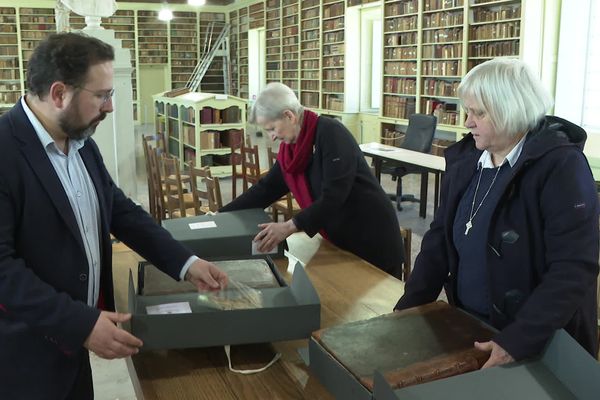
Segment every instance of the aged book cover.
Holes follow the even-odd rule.
[[[373,390],[373,375],[375,370],[379,370],[394,389],[427,382],[479,369],[485,362],[490,354],[474,349],[473,341],[488,341],[494,336],[494,330],[474,317],[443,302],[437,302],[369,319],[323,329],[313,333],[313,338],[333,357],[338,361],[363,385],[371,391]]]

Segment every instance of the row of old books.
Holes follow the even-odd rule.
[[[412,78],[403,78],[389,77],[384,77],[384,93],[407,94],[416,94],[416,79]]]
[[[406,119],[412,114],[416,113],[416,103],[414,98],[407,97],[391,96],[384,96],[384,116],[393,118]]]
[[[233,106],[222,110],[214,108],[209,107],[205,107],[201,109],[200,114],[200,124],[216,124],[241,123],[241,110],[237,107]]]

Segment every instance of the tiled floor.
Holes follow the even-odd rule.
[[[93,355],[91,357],[96,396],[96,400],[132,400],[136,398],[134,393],[133,386],[129,377],[125,362],[121,360],[107,361]],[[429,178],[430,183],[427,213],[427,218],[423,219],[418,216],[419,203],[402,202],[403,210],[397,214],[400,225],[412,229],[412,257],[413,262],[419,250],[423,234],[428,228],[433,216],[433,177]],[[138,153],[136,159],[136,163],[138,175],[138,196],[135,200],[147,208],[147,186],[143,154],[141,148],[141,134],[152,133],[153,126],[146,125],[136,127],[136,137],[138,141]],[[253,132],[251,138],[252,142],[259,146],[261,167],[267,168],[267,146],[271,146],[270,140]],[[418,193],[420,183],[418,175],[409,175],[403,178],[403,185],[404,193]],[[231,201],[232,183],[230,178],[223,178],[221,182],[221,189],[224,203]],[[381,184],[388,193],[395,193],[396,182],[392,182],[390,175],[383,175]],[[239,182],[238,188],[242,187]]]

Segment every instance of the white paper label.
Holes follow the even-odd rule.
[[[189,302],[177,302],[175,303],[168,303],[150,306],[147,306],[146,309],[148,315],[174,314],[181,314],[192,313],[192,311]]]
[[[278,246],[275,246],[275,248],[269,252],[260,252],[257,247],[258,247],[259,242],[252,241],[252,255],[269,254],[276,254],[278,250]]]
[[[212,228],[216,228],[217,226],[215,222],[216,221],[204,221],[206,222],[202,222],[190,223],[188,224],[191,230],[203,229]]]

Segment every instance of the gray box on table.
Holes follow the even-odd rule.
[[[258,224],[273,222],[268,214],[262,209],[249,209],[215,214],[164,220],[162,224],[173,236],[177,240],[189,247],[195,254],[202,258],[212,260],[255,257],[259,258],[265,256],[261,254],[252,254],[252,240],[260,230]],[[274,253],[268,254],[274,258],[283,258],[284,242],[281,242]]]
[[[374,400],[427,400],[436,398],[470,400],[481,399],[493,400],[532,399],[540,400],[549,399],[562,399],[596,400],[600,398],[600,363],[593,358],[564,330],[559,330],[554,335],[545,350],[538,358],[517,363],[472,372],[419,385],[393,390],[380,373],[375,374]]]
[[[294,269],[291,284],[260,289],[262,306],[257,308],[223,310],[207,307],[205,302],[197,292],[193,292],[146,296],[135,291],[133,276],[130,272],[128,310],[133,316],[127,327],[130,331],[144,342],[143,350],[188,348],[270,342],[308,338],[312,332],[320,327],[320,301],[317,293],[301,265],[297,263]],[[193,313],[149,315],[145,307],[176,302],[188,302]],[[270,263],[275,273],[276,268]]]

